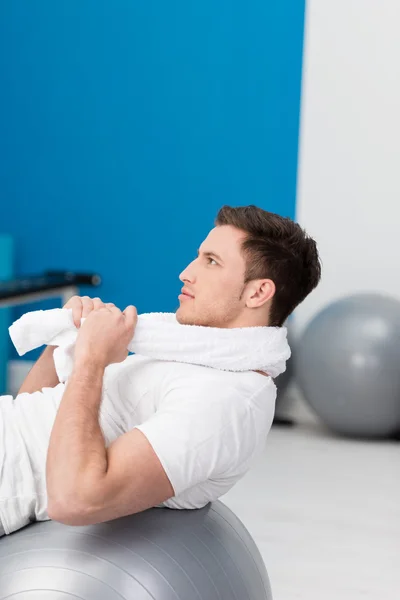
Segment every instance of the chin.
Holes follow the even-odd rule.
[[[176,310],[176,318],[177,322],[183,325],[193,325],[207,327],[211,327],[213,326],[207,318],[197,316],[190,311],[186,311],[181,307]]]
[[[178,323],[183,324],[188,324],[192,325],[193,323],[193,318],[190,317],[190,314],[185,314],[182,310],[180,306],[176,311],[176,319]]]
[[[199,322],[198,323],[199,319],[196,319],[195,315],[189,310],[185,310],[185,308],[181,307],[179,307],[176,312],[176,318],[177,322],[183,325],[203,325],[203,323]]]

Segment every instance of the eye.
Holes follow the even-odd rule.
[[[216,265],[217,264],[219,264],[215,261],[216,260],[211,257],[208,257],[208,261],[214,261]]]

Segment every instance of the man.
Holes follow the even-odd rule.
[[[197,508],[223,495],[247,472],[256,456],[262,451],[273,417],[276,388],[268,372],[258,370],[234,371],[127,355],[127,347],[135,332],[137,313],[133,305],[121,311],[111,303],[103,303],[99,298],[75,297],[64,307],[72,309],[75,323],[79,330],[75,347],[73,371],[66,385],[59,383],[53,364],[53,348],[47,347],[28,375],[15,400],[8,396],[0,398],[0,534],[9,533],[35,520],[53,519],[71,525],[82,525],[110,520],[155,506],[178,508]],[[243,341],[247,333],[261,332],[266,341],[317,285],[322,274],[315,242],[294,222],[251,205],[243,207],[222,207],[210,232],[199,248],[198,255],[180,275],[183,287],[176,319],[179,324],[206,327],[210,342],[221,340],[226,328]],[[231,352],[257,356],[258,347],[232,344]]]

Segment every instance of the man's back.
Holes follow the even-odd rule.
[[[139,355],[130,356],[122,363],[111,365],[106,369],[100,413],[100,424],[107,446],[122,434],[136,427],[145,434],[159,458],[174,488],[175,496],[162,504],[173,508],[198,508],[226,493],[249,468],[253,459],[262,449],[273,418],[275,399],[275,386],[271,378],[252,372],[229,372],[195,365],[155,360]],[[60,384],[54,388],[47,388],[33,394],[21,394],[14,399],[9,396],[0,397],[0,516],[5,532],[9,533],[34,520],[48,519],[45,473],[47,450],[52,427],[65,387]]]

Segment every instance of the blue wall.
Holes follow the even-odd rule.
[[[236,0],[157,0],[38,2],[3,0],[0,4],[0,192],[2,212],[1,231],[15,235],[17,274],[35,273],[47,268],[99,271],[104,283],[95,294],[122,307],[133,302],[140,312],[176,310],[180,272],[195,255],[198,246],[206,236],[221,204],[255,204],[294,218],[304,9],[304,0],[257,0],[247,3]],[[27,310],[60,305],[54,302],[15,309],[14,319]]]

